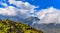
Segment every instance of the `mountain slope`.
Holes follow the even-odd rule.
[[[24,24],[25,23],[31,26],[31,25],[36,23],[41,20],[37,17],[31,17],[33,16],[27,18],[24,20]]]
[[[51,23],[47,24],[46,23],[42,24],[35,24],[32,26],[43,31],[46,33],[49,33],[47,32],[52,33],[60,33],[60,24]]]
[[[11,21],[7,19],[8,20],[0,20],[0,33],[44,33],[40,30],[37,30],[33,28],[28,25],[23,24],[19,22],[17,22]]]
[[[49,33],[47,32],[52,33],[60,33],[60,24],[56,23],[58,24],[54,23],[37,23],[41,20],[37,17],[30,17],[24,20],[27,21],[25,23],[37,29],[44,31],[45,33]]]

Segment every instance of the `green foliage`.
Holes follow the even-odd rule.
[[[7,19],[5,20],[0,20],[0,33],[44,33],[40,30],[37,30],[29,26],[30,25],[23,24],[19,22],[17,22],[11,21]]]

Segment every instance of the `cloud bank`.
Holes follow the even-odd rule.
[[[36,16],[40,18],[40,22],[39,20],[38,24],[41,23],[60,23],[60,10],[53,7],[50,7],[50,8],[39,10],[39,12],[35,13],[38,15]]]
[[[12,4],[16,6],[17,7],[11,6],[7,6],[9,5],[6,3],[1,2],[1,4],[6,8],[0,8],[0,14],[6,16],[16,16],[22,18],[26,18],[31,16],[30,12],[31,13],[34,13],[35,10],[33,9],[37,8],[37,6],[31,5],[31,4],[27,2],[18,1],[12,0],[7,1],[9,2],[9,4]]]

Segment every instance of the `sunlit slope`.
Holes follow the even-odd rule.
[[[7,19],[8,20],[0,20],[0,33],[44,33],[40,30],[37,30],[29,26],[30,25],[23,24],[19,22],[17,22],[11,21]]]

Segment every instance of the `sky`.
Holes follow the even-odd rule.
[[[15,0],[17,1],[21,1],[30,3],[32,5],[39,6],[39,8],[35,8],[38,10],[47,8],[53,6],[55,8],[60,9],[59,5],[60,7],[60,0]],[[9,0],[0,0],[0,2],[6,3],[10,6],[16,6],[14,5],[9,3]],[[4,9],[4,6],[0,4],[0,8],[2,8],[3,7]]]
[[[23,19],[26,18],[31,17],[32,16],[37,17],[41,20],[37,23],[60,23],[60,0],[0,0],[0,15],[7,16],[16,16]]]

